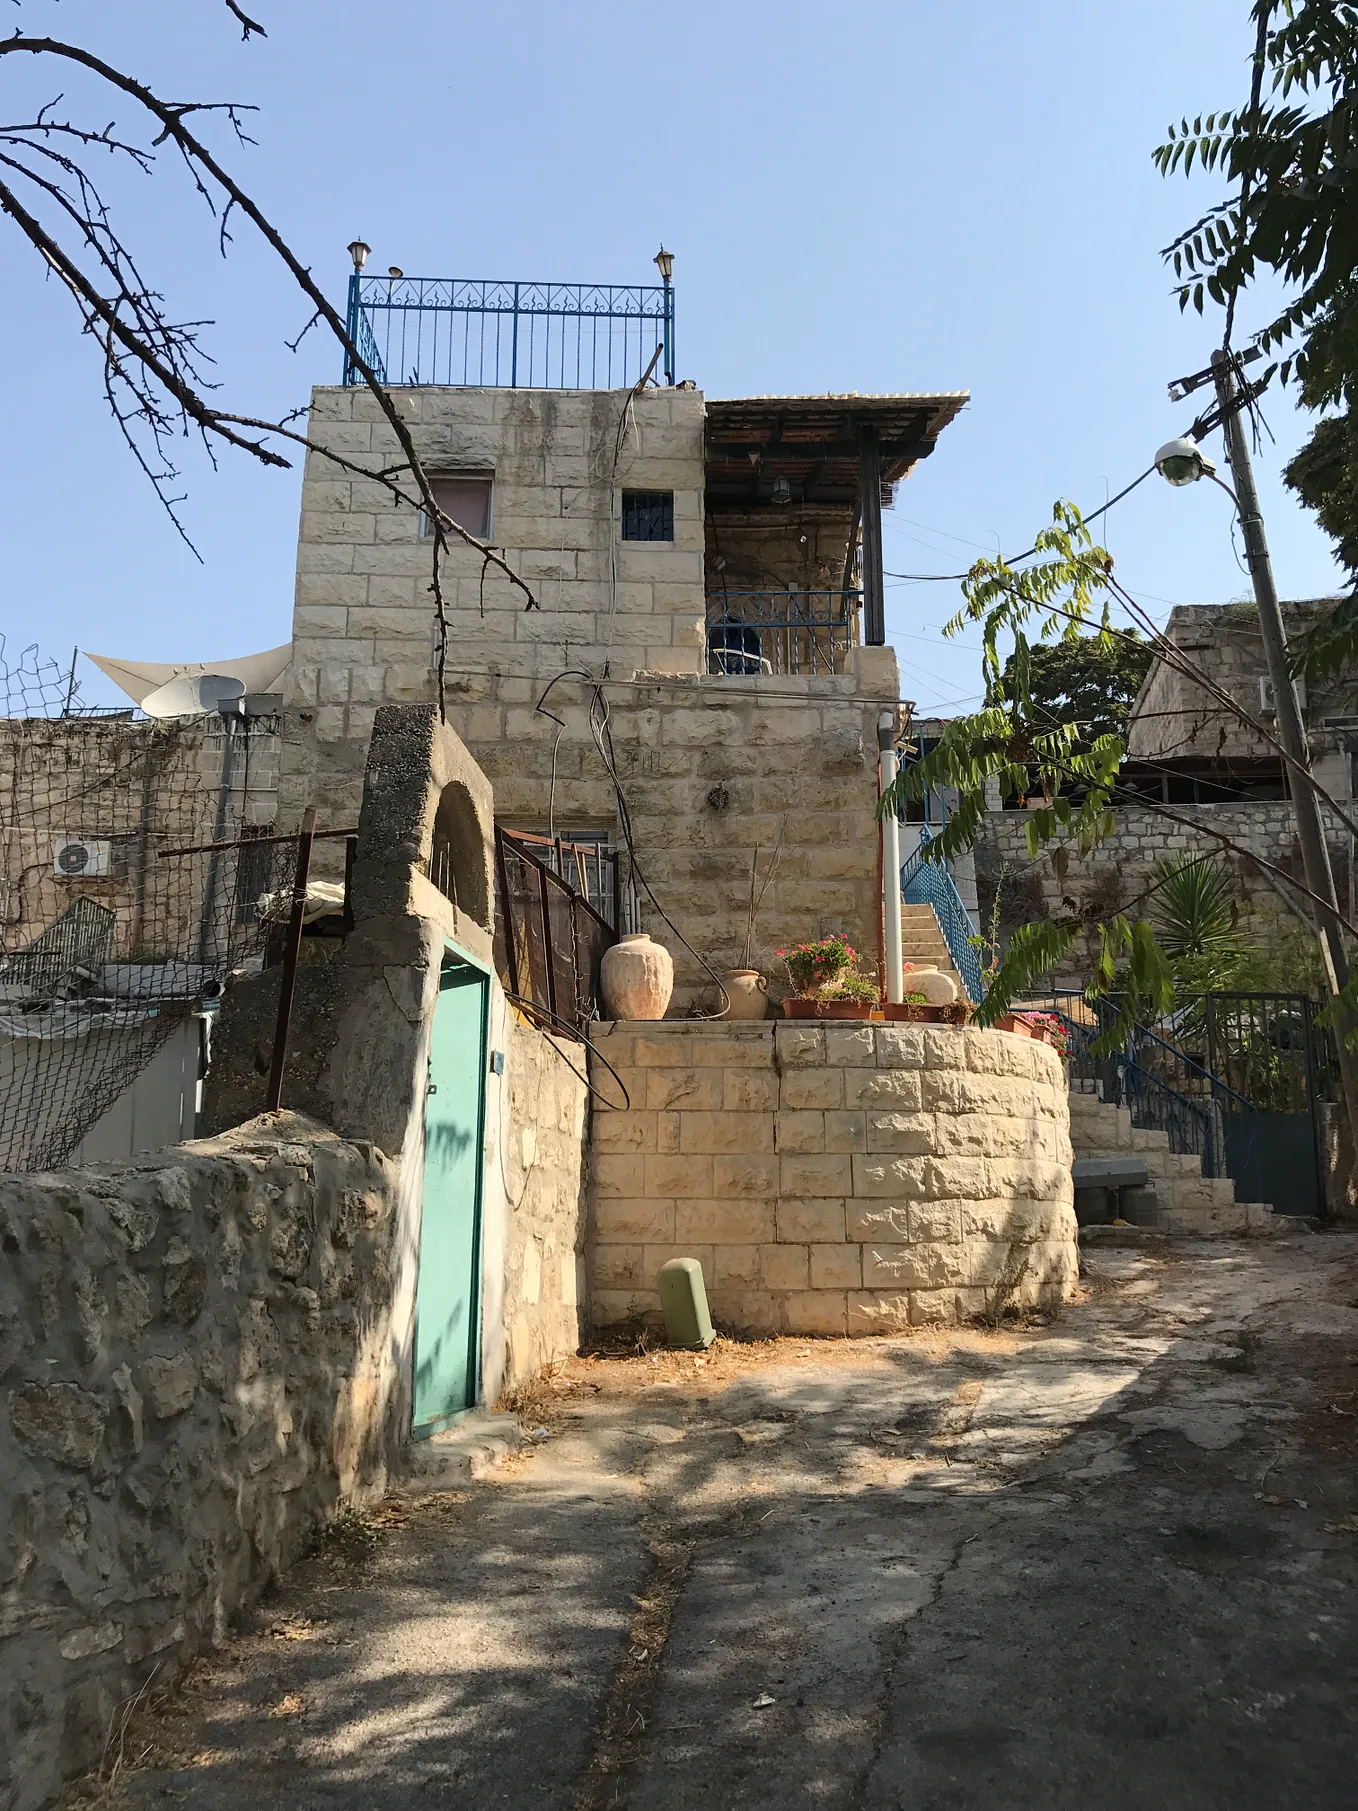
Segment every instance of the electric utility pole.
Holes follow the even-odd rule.
[[[1325,838],[1319,799],[1312,782],[1309,745],[1287,659],[1286,635],[1251,464],[1232,361],[1226,352],[1217,350],[1211,360],[1226,445],[1258,611],[1267,667],[1274,694],[1278,740],[1300,770],[1287,769],[1306,887],[1320,903],[1315,906],[1331,993],[1339,993],[1349,982],[1349,970],[1331,862]],[[1335,1027],[1342,1081],[1354,1140],[1358,1146],[1358,1055],[1348,1048],[1347,1037],[1353,1027],[1352,1015],[1346,1012]]]

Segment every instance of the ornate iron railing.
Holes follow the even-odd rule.
[[[764,592],[724,592],[707,596],[707,672],[720,675],[797,674],[835,673],[842,670],[847,651],[859,642],[861,592],[857,591],[780,591]]]
[[[974,941],[976,929],[956,886],[951,870],[945,862],[929,860],[924,851],[932,839],[927,827],[921,829],[920,846],[901,868],[901,892],[904,903],[929,905],[933,910],[942,930],[953,965],[965,988],[969,1000],[979,1004],[984,994],[978,950]]]
[[[525,387],[559,389],[629,388],[640,381],[655,362],[667,385],[675,383],[673,286],[608,286],[355,275],[350,278],[347,325],[351,339],[380,380],[391,386]],[[360,373],[346,356],[342,381],[347,385],[361,381]]]
[[[600,1016],[599,971],[603,953],[618,939],[615,927],[622,904],[617,855],[600,853],[597,848],[511,832],[497,826],[495,833],[496,867],[495,966],[510,998],[528,1010],[544,1009],[549,1029],[569,1030],[582,1037],[589,1021]],[[589,899],[591,878],[596,882],[600,905],[612,913],[613,923]]]

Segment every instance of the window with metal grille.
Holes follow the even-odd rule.
[[[622,501],[622,539],[637,541],[674,541],[674,501],[673,492],[624,491]]]

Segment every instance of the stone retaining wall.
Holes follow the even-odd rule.
[[[946,1027],[665,1022],[595,1027],[595,1044],[621,1076],[632,1100],[627,1110],[594,1112],[590,1265],[593,1322],[602,1326],[657,1312],[656,1274],[670,1256],[700,1259],[714,1319],[738,1329],[772,1332],[870,1333],[1066,1300],[1078,1275],[1066,1077],[1061,1061],[1047,1046],[1007,1033]],[[618,1085],[596,1059],[596,1087],[615,1099]]]
[[[153,1675],[163,1684],[285,1565],[340,1499],[378,1494],[410,1410],[391,1320],[397,1220],[395,1167],[372,1147],[348,1144],[299,1115],[268,1115],[220,1138],[177,1147],[128,1166],[98,1165],[59,1174],[0,1177],[0,1802],[10,1811],[32,1811],[100,1758],[117,1707]]]

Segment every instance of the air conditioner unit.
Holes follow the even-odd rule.
[[[73,880],[96,877],[106,877],[112,872],[112,844],[106,840],[71,840],[57,841],[53,847],[53,872],[58,879]]]
[[[1258,695],[1259,709],[1261,716],[1276,717],[1276,700],[1273,681],[1264,675],[1258,679]],[[1297,677],[1292,682],[1299,710],[1305,712],[1307,699],[1304,679]]]

